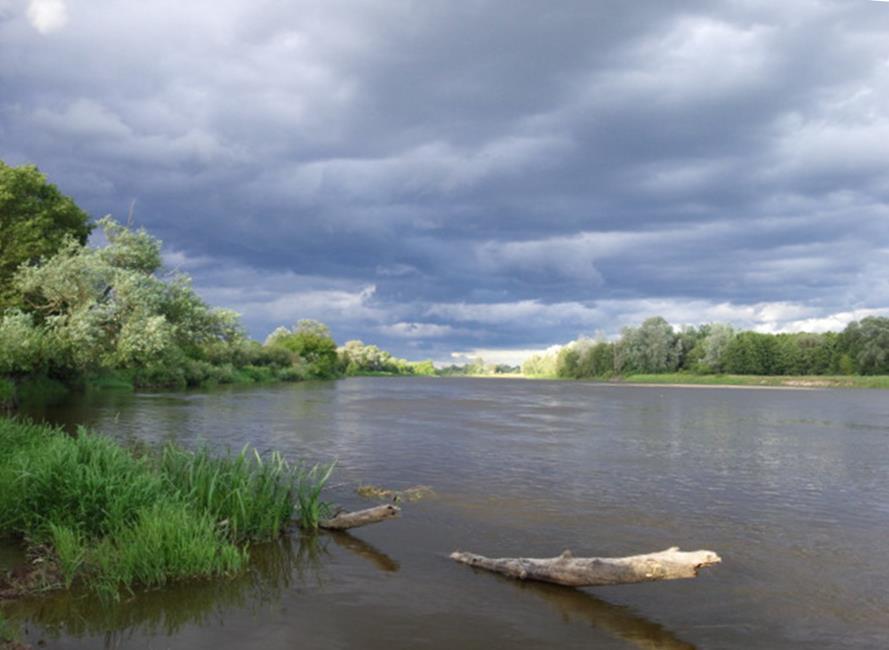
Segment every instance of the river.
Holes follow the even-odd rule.
[[[374,505],[353,492],[359,483],[398,489],[425,484],[435,492],[422,500],[403,503],[403,518],[343,535],[297,536],[255,550],[252,570],[242,577],[139,594],[108,608],[83,595],[62,594],[14,604],[8,612],[24,622],[25,640],[52,648],[468,648],[755,648],[889,648],[889,392],[860,390],[769,390],[624,386],[595,383],[453,378],[357,378],[339,381],[159,394],[105,392],[33,414],[69,426],[80,423],[123,440],[170,441],[240,449],[245,443],[307,461],[338,461],[329,497],[349,509]],[[689,580],[577,590],[513,581],[456,564],[446,557],[455,548],[495,556],[552,556],[569,547],[576,555],[620,556],[675,547],[718,551],[724,562]],[[0,564],[15,551],[0,545]]]

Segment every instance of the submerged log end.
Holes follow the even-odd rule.
[[[348,512],[340,513],[330,519],[324,520],[319,523],[319,527],[323,529],[334,530],[345,530],[379,522],[399,517],[401,510],[398,506],[389,504],[352,512]]]
[[[463,552],[458,550],[453,552],[449,555],[450,559],[463,563],[468,564],[473,564],[473,558],[482,558],[484,557],[470,553]]]
[[[665,564],[674,565],[677,576],[685,567],[689,577],[695,577],[700,569],[721,563],[722,559],[719,555],[712,551],[706,550],[701,550],[689,552],[680,551],[679,547],[672,547],[664,551],[647,556],[652,561]]]

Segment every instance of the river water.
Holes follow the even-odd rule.
[[[435,494],[404,505],[401,519],[339,535],[287,539],[255,550],[251,572],[234,580],[193,584],[137,595],[108,608],[88,596],[64,594],[18,603],[5,609],[22,623],[26,641],[50,648],[502,648],[768,648],[887,648],[889,637],[889,394],[881,391],[636,387],[580,382],[545,382],[501,379],[358,378],[339,381],[168,394],[104,393],[35,414],[69,426],[79,422],[123,440],[174,441],[239,449],[246,443],[308,461],[338,461],[329,497],[349,509],[374,505],[353,492],[362,483],[397,489],[429,485]],[[552,557],[568,547],[577,555],[620,556],[674,547],[718,551],[724,563],[703,571],[698,579],[578,590],[513,581],[453,563],[446,555],[457,548],[494,556]],[[0,564],[15,551],[0,545]]]

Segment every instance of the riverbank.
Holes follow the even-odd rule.
[[[724,387],[794,388],[854,388],[889,389],[889,376],[881,375],[875,376],[847,375],[830,376],[812,375],[790,376],[740,375],[700,375],[677,373],[632,375],[609,381],[614,383],[646,385],[650,384],[695,387],[701,386]]]
[[[584,381],[627,386],[643,386],[698,387],[812,389],[827,388],[876,389],[889,389],[889,375],[864,376],[860,375],[800,375],[796,376],[782,375],[703,375],[683,373],[664,373],[662,374],[637,374],[607,378],[584,378],[576,379],[547,376],[503,375],[473,375],[477,377],[497,377],[555,381]]]
[[[275,539],[288,529],[295,515],[304,520],[308,514],[316,521],[324,506],[318,495],[329,472],[289,464],[278,454],[261,455],[246,447],[237,455],[211,456],[207,450],[187,451],[171,444],[158,448],[140,446],[128,449],[108,437],[81,430],[73,437],[56,428],[8,418],[0,418],[0,535],[21,540],[31,561],[24,570],[14,570],[0,577],[0,600],[30,593],[79,586],[113,600],[136,588],[160,587],[177,580],[235,575],[247,567],[249,544]]]
[[[39,374],[19,377],[0,376],[0,410],[13,410],[20,404],[35,403],[54,403],[72,394],[111,390],[119,391],[158,390],[182,391],[189,389],[211,388],[222,385],[249,385],[299,382],[320,379],[336,379],[340,376],[316,378],[308,376],[304,370],[295,367],[281,368],[258,366],[244,366],[235,368],[230,366],[215,367],[207,365],[210,371],[202,367],[201,372],[187,372],[187,367],[160,374],[149,374],[144,371],[126,370],[112,370],[85,375],[64,381]]]

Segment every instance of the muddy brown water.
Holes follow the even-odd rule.
[[[61,594],[5,605],[3,610],[20,624],[25,640],[52,648],[528,648],[631,648],[679,650],[714,648],[889,648],[889,393],[881,391],[789,391],[638,387],[519,380],[358,378],[344,381],[168,394],[103,393],[33,413],[70,427],[79,422],[122,439],[207,444],[238,449],[246,443],[313,461],[338,460],[330,497],[349,509],[369,505],[352,491],[359,483],[401,489],[419,484],[433,486],[436,495],[405,505],[402,519],[356,530],[352,535],[297,536],[255,550],[251,571],[235,579],[192,584],[136,595],[113,607],[79,594]],[[725,561],[693,580],[578,590],[512,581],[450,562],[446,555],[457,548],[497,556],[552,556],[569,547],[575,554],[624,555],[671,547],[715,549]],[[0,541],[0,564],[17,561],[16,550]]]

